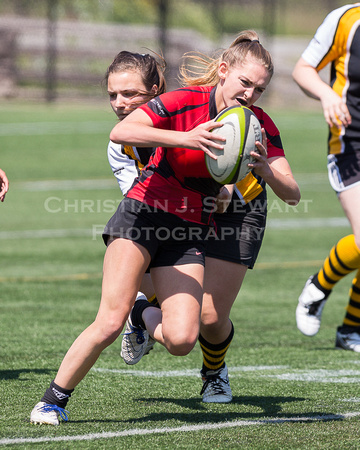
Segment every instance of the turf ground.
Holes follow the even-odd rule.
[[[351,230],[328,183],[326,172],[326,128],[319,109],[312,114],[275,111],[271,114],[280,128],[287,155],[302,191],[302,202],[295,208],[287,207],[270,194],[268,229],[256,268],[248,274],[231,314],[235,327],[235,336],[227,357],[234,400],[226,405],[202,404],[200,397],[201,381],[199,376],[201,353],[198,346],[186,357],[172,357],[159,345],[136,366],[127,367],[119,357],[120,340],[103,352],[95,366],[75,391],[68,405],[70,421],[58,427],[36,426],[29,423],[30,411],[55,375],[64,354],[78,334],[92,321],[97,311],[100,296],[102,263],[104,248],[100,235],[103,226],[114,211],[121,196],[107,163],[106,150],[108,135],[114,121],[106,102],[98,107],[69,105],[47,106],[13,104],[0,106],[0,165],[8,174],[12,187],[0,209],[0,446],[15,448],[159,448],[326,449],[360,449],[360,396],[359,392],[360,360],[356,353],[334,350],[335,328],[342,323],[351,279],[351,275],[337,285],[324,311],[321,329],[317,336],[309,339],[296,330],[294,314],[298,296],[308,276],[316,271],[332,245]]]

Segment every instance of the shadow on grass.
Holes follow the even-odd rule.
[[[260,423],[266,424],[287,423],[294,423],[331,422],[345,420],[340,414],[326,414],[322,411],[313,411],[298,413],[291,413],[282,411],[282,405],[291,402],[302,402],[309,399],[296,397],[244,396],[246,397],[234,397],[232,402],[228,404],[204,404],[201,399],[146,398],[139,398],[134,401],[134,408],[137,402],[141,402],[141,406],[147,405],[148,406],[156,405],[158,406],[162,403],[174,404],[178,407],[177,412],[166,410],[159,412],[153,412],[138,418],[130,418],[126,420],[102,419],[103,418],[89,420],[83,419],[69,421],[61,425],[71,427],[72,425],[96,423],[129,424],[135,425],[152,423],[156,426],[165,427],[166,423],[175,420],[183,424],[183,426],[193,425],[214,424],[227,422],[250,421],[257,425]],[[260,411],[248,411],[246,407],[258,407]],[[181,407],[186,410],[192,409],[192,411],[181,411]],[[216,407],[217,411],[208,409]]]
[[[152,422],[163,422],[175,419],[189,423],[214,423],[241,419],[258,420],[266,420],[266,417],[272,417],[280,420],[284,417],[284,420],[294,418],[301,423],[301,416],[307,422],[312,419],[317,422],[324,416],[324,421],[333,420],[325,417],[322,411],[312,411],[308,413],[284,413],[282,407],[285,403],[294,402],[302,402],[308,400],[305,398],[293,397],[241,396],[233,398],[232,402],[228,404],[205,404],[199,399],[148,398],[140,398],[136,401],[149,404],[170,403],[177,405],[179,408],[192,409],[192,412],[181,412],[151,413],[144,417],[136,419],[130,419],[123,422],[139,423]],[[260,411],[246,411],[245,406],[258,407]],[[217,408],[223,408],[222,412],[216,411],[209,411],[210,407]],[[234,405],[241,407],[234,411]],[[339,420],[338,416],[335,420]]]
[[[22,375],[31,373],[32,374],[54,374],[55,370],[45,369],[17,369],[15,370],[0,370],[0,380],[12,380],[19,379]],[[25,377],[22,381],[26,381]]]

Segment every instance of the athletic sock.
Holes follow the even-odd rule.
[[[148,302],[152,304],[150,305],[160,308],[160,306],[157,299],[156,295],[154,294],[153,296],[148,298]]]
[[[62,388],[56,384],[55,384],[54,380],[53,380],[50,385],[50,386],[46,391],[44,395],[41,400],[43,402],[50,404],[54,404],[62,408],[65,408],[70,397],[72,392],[75,390],[73,389],[69,390]]]
[[[231,322],[232,329],[227,339],[223,342],[219,344],[212,344],[205,340],[201,334],[199,336],[199,341],[203,356],[203,361],[202,372],[205,373],[210,370],[217,370],[225,366],[225,357],[234,335],[234,328]]]
[[[136,301],[133,308],[131,312],[131,320],[133,324],[135,327],[139,327],[145,330],[146,328],[145,324],[142,318],[142,314],[145,309],[149,307],[155,307],[154,305],[148,302],[148,300],[142,300],[142,299]]]
[[[356,275],[352,282],[352,285],[349,294],[349,301],[348,305],[346,309],[346,314],[342,325],[353,327],[360,327],[360,270],[358,270]]]
[[[330,295],[331,291],[331,290],[324,289],[320,284],[318,280],[318,273],[316,273],[313,277],[312,282],[317,288],[325,294],[325,298],[326,298]]]
[[[325,293],[329,293],[333,288],[336,283],[351,272],[360,268],[360,251],[356,245],[354,235],[352,234],[339,240],[337,244],[332,248],[321,269],[314,277],[313,281],[315,285]]]

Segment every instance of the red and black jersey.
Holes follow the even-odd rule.
[[[205,155],[203,151],[183,148],[167,148],[159,147],[151,158],[148,165],[144,168],[141,175],[135,182],[127,196],[172,213],[190,221],[208,224],[211,219],[215,197],[218,193],[221,185],[211,178],[205,163]],[[180,131],[188,131],[216,117],[217,113],[215,98],[216,88],[208,86],[181,88],[155,98],[140,108],[148,114],[156,128]],[[278,130],[270,118],[261,108],[251,107],[267,134],[268,158],[275,156],[285,156]],[[250,173],[248,177],[237,187],[236,192],[246,202],[254,198],[264,189],[264,181],[259,177]]]
[[[127,196],[177,215],[184,219],[198,223],[210,224],[215,197],[218,193],[221,185],[211,178],[205,163],[205,155],[203,151],[183,148],[167,148],[159,147],[132,187]],[[140,107],[148,114],[156,128],[180,131],[188,131],[203,123],[216,117],[215,88],[209,87],[195,87],[181,88],[175,91],[163,94]]]

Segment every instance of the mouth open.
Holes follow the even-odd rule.
[[[243,99],[239,98],[236,98],[237,102],[241,104],[241,105],[246,107],[247,106],[247,102]]]
[[[122,112],[118,112],[120,113],[117,113],[117,116],[119,120],[123,120],[128,114]]]

